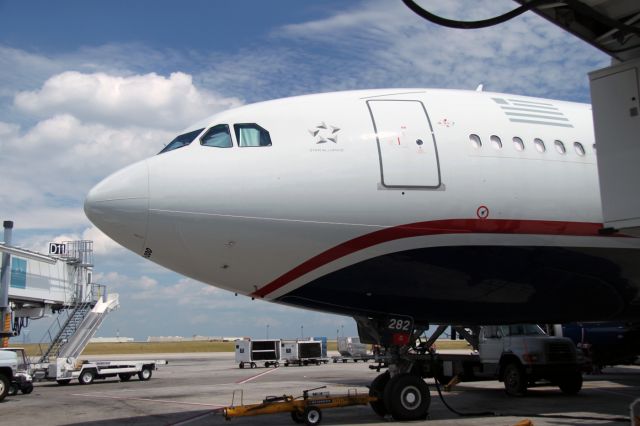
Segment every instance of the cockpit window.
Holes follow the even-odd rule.
[[[159,153],[164,153],[170,151],[189,145],[205,128],[202,128],[197,130],[186,133],[178,136],[163,148]]]
[[[238,147],[259,147],[270,146],[272,145],[269,132],[255,123],[251,123],[249,124],[235,124],[234,126],[236,138],[238,142]]]
[[[225,124],[220,124],[222,125],[217,125],[209,129],[200,140],[201,145],[205,146],[223,148],[228,148],[233,146],[230,133],[229,126]]]

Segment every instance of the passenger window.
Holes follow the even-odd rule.
[[[580,142],[574,142],[574,146],[576,153],[580,156],[584,156],[585,154],[585,150],[583,146]]]
[[[229,126],[225,124],[220,124],[222,125],[217,125],[209,129],[200,140],[200,145],[205,146],[223,148],[228,148],[233,146],[230,134]]]
[[[272,144],[269,133],[268,131],[256,124],[253,123],[249,124],[238,124],[234,125],[235,133],[239,148],[240,147],[258,147],[271,146]]]
[[[537,138],[534,139],[534,144],[538,152],[543,153],[547,150],[546,149],[544,142],[541,139]]]
[[[186,133],[178,136],[174,139],[162,149],[158,154],[168,152],[188,145],[205,129],[203,128],[197,130]]]
[[[501,149],[502,147],[502,143],[500,137],[496,136],[497,135],[492,135],[490,138],[490,140],[494,149]]]
[[[558,140],[555,140],[554,143],[556,150],[559,154],[563,155],[566,153],[566,149],[562,141]]]
[[[482,143],[480,138],[479,136],[475,134],[472,134],[468,136],[471,143],[474,148],[478,149],[482,147]]]
[[[517,137],[513,137],[514,148],[518,151],[524,151],[525,147],[523,142],[521,138]]]

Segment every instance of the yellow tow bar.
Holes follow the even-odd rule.
[[[308,425],[317,425],[321,423],[323,409],[344,407],[358,405],[365,405],[378,399],[368,395],[358,394],[357,390],[350,389],[347,394],[335,395],[331,396],[328,392],[317,395],[308,395],[309,391],[320,389],[326,386],[322,387],[303,391],[303,396],[294,398],[292,395],[285,395],[276,397],[272,396],[265,398],[262,403],[254,404],[243,404],[242,397],[242,391],[240,391],[241,399],[240,405],[234,405],[236,391],[234,391],[232,405],[224,408],[221,410],[226,420],[236,417],[254,416],[279,413],[289,412],[294,422],[299,423],[305,423]]]

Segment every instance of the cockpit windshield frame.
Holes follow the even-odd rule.
[[[180,135],[175,138],[162,149],[158,154],[164,153],[187,146],[193,142],[202,132],[205,129],[203,128],[197,130],[191,131]]]

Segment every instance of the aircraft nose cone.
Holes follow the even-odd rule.
[[[149,175],[147,161],[142,161],[129,166],[112,174],[92,188],[85,199],[84,208],[85,213],[91,222],[111,238],[125,247],[137,253],[142,254],[146,238],[148,218],[149,196]]]

